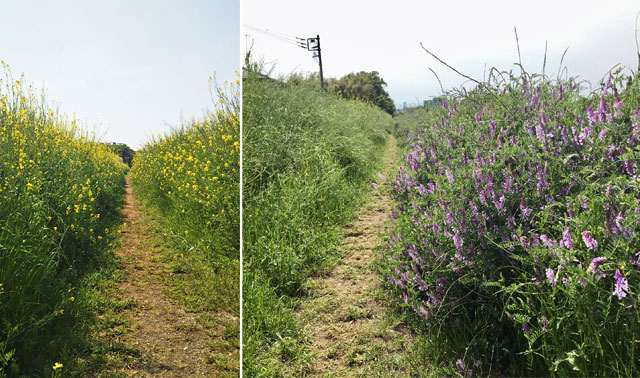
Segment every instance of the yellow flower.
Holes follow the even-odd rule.
[[[69,298],[71,299],[70,300],[73,302],[75,299],[73,296]]]
[[[63,367],[63,364],[58,362],[57,362],[53,365],[52,369],[53,367],[53,370],[56,370]]]

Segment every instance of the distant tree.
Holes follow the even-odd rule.
[[[357,99],[374,104],[390,114],[394,113],[396,109],[395,105],[385,88],[387,84],[379,75],[378,71],[367,72],[361,71],[357,73],[351,73],[329,84],[329,90],[337,93],[346,98]]]
[[[129,146],[123,143],[116,144],[110,144],[108,145],[117,155],[121,157],[123,163],[124,163],[131,167],[132,163],[135,153]]]

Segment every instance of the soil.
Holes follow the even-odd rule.
[[[397,358],[412,341],[412,334],[404,324],[389,324],[384,301],[380,294],[380,284],[376,273],[372,265],[377,257],[376,249],[383,241],[383,236],[387,229],[387,219],[390,212],[391,201],[384,188],[389,185],[385,183],[380,185],[380,189],[375,189],[371,199],[360,209],[357,219],[346,227],[343,244],[344,256],[334,269],[324,276],[312,279],[310,283],[310,299],[302,302],[298,313],[310,337],[310,348],[316,358],[310,371],[310,376],[331,376],[342,377],[370,375],[371,365],[378,361]],[[397,167],[397,149],[395,137],[390,136],[384,159],[383,173],[389,178]]]
[[[211,338],[199,323],[197,313],[189,312],[165,294],[169,290],[163,280],[172,273],[162,259],[159,251],[153,250],[157,245],[147,220],[141,212],[140,207],[134,196],[132,188],[127,181],[126,188],[126,203],[124,209],[124,222],[122,226],[121,244],[116,253],[123,265],[125,272],[123,280],[119,284],[119,290],[124,297],[134,299],[136,312],[130,315],[132,326],[115,341],[140,352],[140,358],[118,372],[126,376],[147,377],[209,377],[214,375],[214,367],[207,362],[208,348]]]

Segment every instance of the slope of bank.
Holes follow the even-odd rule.
[[[243,85],[244,233],[244,306],[244,373],[249,376],[287,376],[303,374],[308,371],[311,355],[305,341],[305,333],[295,314],[295,304],[305,293],[308,276],[328,268],[340,255],[340,236],[342,229],[362,203],[372,177],[379,170],[387,136],[391,128],[391,117],[379,109],[366,104],[342,99],[307,87],[291,85],[246,71]]]

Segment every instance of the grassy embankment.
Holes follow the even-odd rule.
[[[243,329],[244,333],[244,373],[248,376],[278,376],[299,374],[312,358],[305,343],[305,336],[294,311],[298,299],[305,294],[305,284],[310,275],[327,268],[338,259],[342,228],[362,202],[372,176],[379,167],[387,135],[391,130],[391,116],[367,104],[341,99],[309,87],[292,85],[266,77],[248,69],[243,82],[243,123],[244,263]]]
[[[94,142],[75,120],[58,115],[48,105],[44,95],[38,96],[33,88],[23,83],[23,78],[13,79],[8,68],[2,64],[7,76],[0,86],[0,376],[49,376],[57,374],[68,375],[78,367],[89,350],[100,347],[87,338],[96,323],[95,315],[105,304],[100,299],[100,285],[111,275],[113,228],[119,222],[126,169],[108,148]]]
[[[171,268],[171,275],[168,282],[173,296],[186,305],[188,310],[202,313],[205,318],[207,312],[223,311],[234,314],[236,321],[225,325],[229,343],[225,348],[239,348],[239,197],[239,106],[237,85],[225,83],[226,87],[215,87],[219,100],[214,109],[199,120],[195,120],[170,134],[152,141],[136,153],[131,175],[131,180],[137,197],[151,214],[161,215],[157,217],[158,234],[162,239],[164,258]],[[237,369],[237,359],[224,364],[233,364]],[[219,352],[219,346],[212,345],[212,351]],[[211,319],[203,319],[203,324],[211,323]]]

